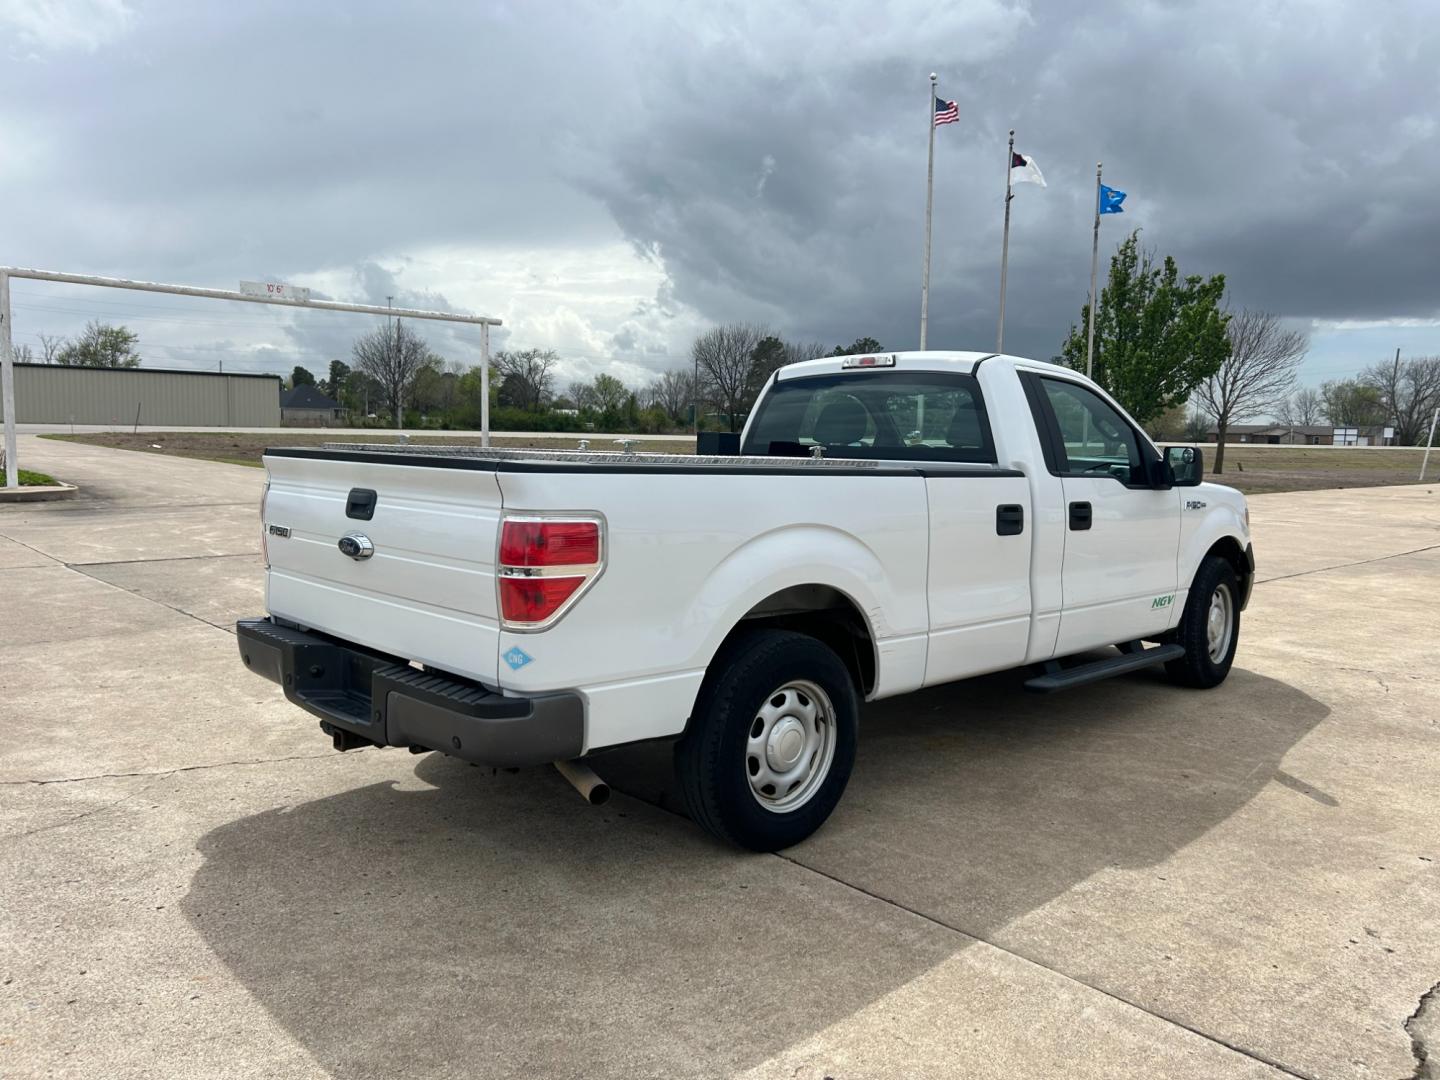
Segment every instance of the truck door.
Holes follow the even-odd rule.
[[[1175,490],[1153,490],[1147,482],[1146,457],[1155,451],[1113,404],[1084,384],[1064,377],[1031,372],[1022,376],[1044,447],[1047,468],[1061,479],[1066,526],[1062,573],[1062,609],[1055,656],[1061,656],[1087,649],[1160,634],[1171,625],[1177,587],[1177,557],[1179,541],[1179,496]]]
[[[1031,621],[1030,562],[1034,525],[1027,478],[1017,471],[995,468],[996,452],[979,385],[973,377],[930,374],[931,386],[917,385],[910,397],[893,397],[887,405],[891,414],[917,415],[911,447],[956,464],[954,470],[937,465],[927,471],[926,485],[930,524],[928,578],[930,629],[925,680],[926,686],[1017,666],[1026,656]]]

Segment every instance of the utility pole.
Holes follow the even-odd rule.
[[[395,339],[394,343],[395,355],[392,361],[397,371],[401,362],[400,357],[401,342],[400,337],[400,323],[398,318],[393,319]],[[403,426],[403,388],[397,386],[396,416],[395,427],[400,430]],[[393,307],[393,296],[387,295],[387,307]]]

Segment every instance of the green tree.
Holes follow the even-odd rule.
[[[68,366],[80,366],[106,368],[134,368],[140,366],[141,358],[135,348],[139,336],[123,326],[112,326],[91,320],[79,337],[63,346],[55,356],[56,363]]]
[[[320,388],[331,397],[338,401],[342,400],[341,396],[344,390],[346,380],[351,372],[350,366],[337,359],[332,359],[329,363],[327,379],[320,383]]]
[[[871,354],[884,351],[880,342],[872,337],[866,337],[857,338],[850,346],[836,346],[829,355],[836,356]]]
[[[313,374],[307,369],[300,365],[296,365],[293,370],[290,379],[290,385],[292,389],[296,388],[303,385],[316,385],[316,380]]]
[[[1111,260],[1108,283],[1103,289],[1095,322],[1093,376],[1142,425],[1189,398],[1198,386],[1215,374],[1231,353],[1226,331],[1229,316],[1221,308],[1225,284],[1224,275],[1180,277],[1176,262],[1169,255],[1157,266],[1152,252],[1140,250],[1137,230],[1122,243]],[[1086,367],[1086,325],[1090,306],[1085,304],[1079,327],[1073,326],[1062,350],[1064,364],[1083,373]]]
[[[753,403],[760,390],[773,372],[790,361],[788,348],[785,342],[777,336],[768,335],[756,344],[751,353],[747,392],[746,409]]]
[[[596,376],[591,386],[593,397],[593,408],[605,418],[606,422],[612,425],[623,418],[623,411],[629,391],[621,380],[613,376],[603,373]]]

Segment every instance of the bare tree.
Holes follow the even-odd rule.
[[[38,334],[41,345],[42,362],[46,364],[55,364],[60,353],[65,347],[67,343],[63,337],[56,335]]]
[[[1277,406],[1276,412],[1279,419],[1286,424],[1292,426],[1311,426],[1320,424],[1324,413],[1324,406],[1321,394],[1312,387],[1302,387],[1289,396]]]
[[[21,364],[30,364],[35,363],[33,349],[27,344],[12,347],[12,359],[14,363]]]
[[[744,412],[751,383],[752,358],[756,348],[767,335],[765,329],[755,324],[734,323],[718,326],[700,335],[693,344],[692,351],[697,370],[721,411],[727,416],[731,432],[736,430],[739,417]]]
[[[1378,388],[1356,379],[1328,380],[1321,385],[1322,410],[1328,422],[1337,427],[1366,427],[1383,423],[1387,418],[1387,410]]]
[[[1195,392],[1195,401],[1214,419],[1217,429],[1217,442],[1213,472],[1222,474],[1227,430],[1231,424],[1274,408],[1287,397],[1294,386],[1297,368],[1308,348],[1308,335],[1302,331],[1287,329],[1277,315],[1248,309],[1230,317],[1226,330],[1230,345],[1230,354],[1213,376],[1198,386]]]
[[[691,371],[665,370],[659,378],[647,388],[648,396],[651,403],[665,412],[673,422],[679,423],[683,421],[690,406],[696,402],[695,379]]]
[[[568,387],[568,395],[577,410],[592,409],[596,408],[596,397],[595,390],[592,384],[573,380]]]
[[[828,355],[823,346],[818,342],[785,342],[785,364],[789,364],[821,357]]]
[[[426,341],[397,318],[392,326],[383,325],[358,339],[352,347],[352,357],[356,368],[374,380],[379,389],[380,404],[394,415],[396,428],[402,427],[405,398],[412,387],[415,376],[431,355]]]
[[[1440,356],[1419,357],[1401,360],[1398,348],[1393,359],[1372,365],[1361,372],[1360,381],[1378,390],[1380,399],[1395,427],[1395,441],[1397,445],[1420,445],[1427,435],[1431,418],[1440,402]]]
[[[521,351],[503,351],[496,353],[494,367],[500,378],[500,392],[503,404],[510,405],[529,411],[539,411],[550,397],[554,378],[553,370],[558,361],[558,355],[552,350],[529,349]]]

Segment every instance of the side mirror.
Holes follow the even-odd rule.
[[[1165,447],[1165,465],[1172,475],[1174,486],[1195,486],[1202,482],[1203,474],[1203,453],[1198,447],[1184,446]]]

